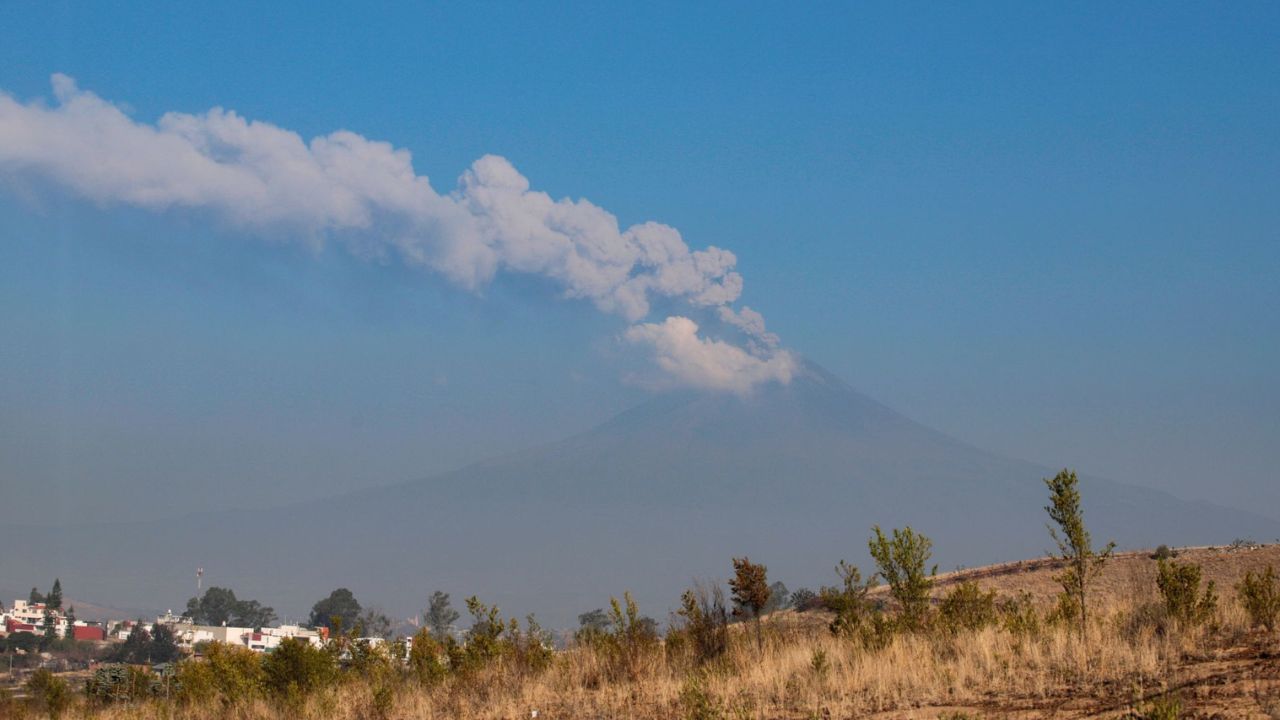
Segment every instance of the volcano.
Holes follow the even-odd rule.
[[[192,568],[204,566],[208,583],[228,587],[295,615],[338,586],[350,587],[362,601],[404,616],[418,611],[436,588],[460,597],[475,594],[513,613],[536,612],[546,625],[568,627],[575,616],[629,590],[639,599],[642,611],[663,619],[692,580],[727,576],[731,557],[746,555],[769,566],[769,577],[793,588],[834,583],[833,567],[841,558],[867,567],[866,542],[872,527],[913,527],[934,540],[934,558],[943,570],[1035,556],[1049,550],[1044,479],[1060,469],[993,455],[912,421],[858,392],[813,363],[804,363],[792,383],[762,387],[750,395],[675,393],[660,395],[580,435],[414,482],[272,509],[201,514],[150,522],[49,529],[9,526],[0,529],[6,575],[20,586],[57,575],[97,602],[125,606],[182,606],[190,593]],[[1238,537],[1280,537],[1280,523],[1263,517],[1100,478],[1081,477],[1086,519],[1097,544],[1113,539],[1123,547],[1227,543]]]

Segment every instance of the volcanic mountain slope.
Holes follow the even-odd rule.
[[[11,527],[0,529],[7,554],[5,576],[76,578],[77,591],[114,604],[182,606],[194,566],[207,568],[206,583],[223,585],[296,614],[339,585],[400,615],[416,612],[435,588],[499,603],[506,611],[536,613],[551,626],[571,625],[576,614],[605,604],[609,596],[632,590],[647,613],[663,618],[691,579],[725,576],[731,556],[748,555],[769,565],[771,577],[794,587],[834,582],[832,567],[841,558],[865,565],[869,528],[912,526],[935,539],[935,558],[945,569],[1038,555],[1048,549],[1043,478],[1057,470],[989,454],[914,422],[858,393],[820,368],[809,363],[792,383],[767,387],[750,396],[691,394],[662,395],[581,435],[428,479],[274,510],[208,514],[148,523],[86,526],[55,532]],[[1098,542],[1113,539],[1125,546],[1226,543],[1239,536],[1267,540],[1280,536],[1280,522],[1102,479],[1081,478],[1087,519]]]

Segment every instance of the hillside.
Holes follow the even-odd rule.
[[[1004,595],[1028,593],[1042,606],[1051,603],[1061,588],[1054,578],[1062,564],[1053,558],[1039,558],[939,574],[935,593],[940,595],[960,582],[973,581],[984,587]],[[1248,543],[1236,545],[1173,548],[1173,560],[1180,563],[1193,563],[1201,568],[1203,582],[1215,582],[1219,588],[1228,592],[1247,571],[1260,572],[1268,566],[1280,568],[1280,543],[1262,545]],[[1116,553],[1092,589],[1101,605],[1113,604],[1154,587],[1157,567],[1152,549]]]
[[[933,597],[936,603],[958,584],[973,581],[984,591],[995,591],[1001,598],[1028,594],[1040,611],[1049,612],[1062,588],[1056,579],[1062,568],[1061,560],[1046,556],[940,573],[934,579]],[[1269,566],[1280,570],[1280,543],[1262,544],[1247,544],[1172,548],[1174,562],[1195,564],[1202,569],[1202,582],[1215,582],[1219,592],[1229,594],[1246,572],[1260,573]],[[1157,562],[1152,548],[1114,553],[1102,574],[1091,587],[1092,596],[1098,605],[1105,607],[1116,606],[1129,602],[1135,597],[1152,596],[1156,586]],[[825,627],[830,615],[821,610],[803,613],[783,612],[772,619],[777,623],[813,627]],[[881,584],[869,593],[872,597],[888,599],[887,587]]]

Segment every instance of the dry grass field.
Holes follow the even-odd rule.
[[[591,646],[557,652],[536,669],[509,653],[469,673],[451,673],[428,681],[387,664],[374,664],[311,693],[279,697],[256,691],[191,699],[99,704],[77,697],[63,716],[123,720],[186,718],[302,719],[307,718],[419,718],[437,720],[493,718],[692,718],[696,720],[770,718],[1280,718],[1280,637],[1251,625],[1234,588],[1245,571],[1280,565],[1280,546],[1180,550],[1177,561],[1198,564],[1218,588],[1218,607],[1204,627],[1182,628],[1157,618],[1156,561],[1147,553],[1122,553],[1106,566],[1091,602],[1092,622],[1084,639],[1065,624],[1044,621],[1058,591],[1053,560],[1033,560],[939,575],[934,597],[969,579],[1008,598],[1026,592],[1034,599],[1036,627],[1027,630],[1003,621],[973,631],[894,633],[876,647],[828,632],[829,612],[780,612],[765,618],[763,649],[742,625],[730,626],[727,651],[710,662],[698,663],[676,643],[655,643],[624,657]],[[11,703],[4,710],[13,717],[42,717],[42,711]]]

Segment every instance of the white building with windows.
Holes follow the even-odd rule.
[[[325,640],[320,632],[296,625],[284,625],[277,627],[265,627],[260,630],[249,628],[223,625],[219,626],[196,625],[188,622],[162,623],[169,625],[174,632],[176,640],[180,646],[191,648],[202,642],[217,642],[246,647],[256,652],[271,652],[286,638],[301,638],[316,647],[322,646]]]
[[[22,632],[31,632],[35,634],[44,634],[46,614],[50,614],[54,627],[54,631],[59,638],[66,634],[68,625],[67,618],[60,610],[49,611],[45,603],[33,603],[26,600],[18,599],[14,601],[13,608],[4,614],[4,619],[0,621],[5,633]]]

